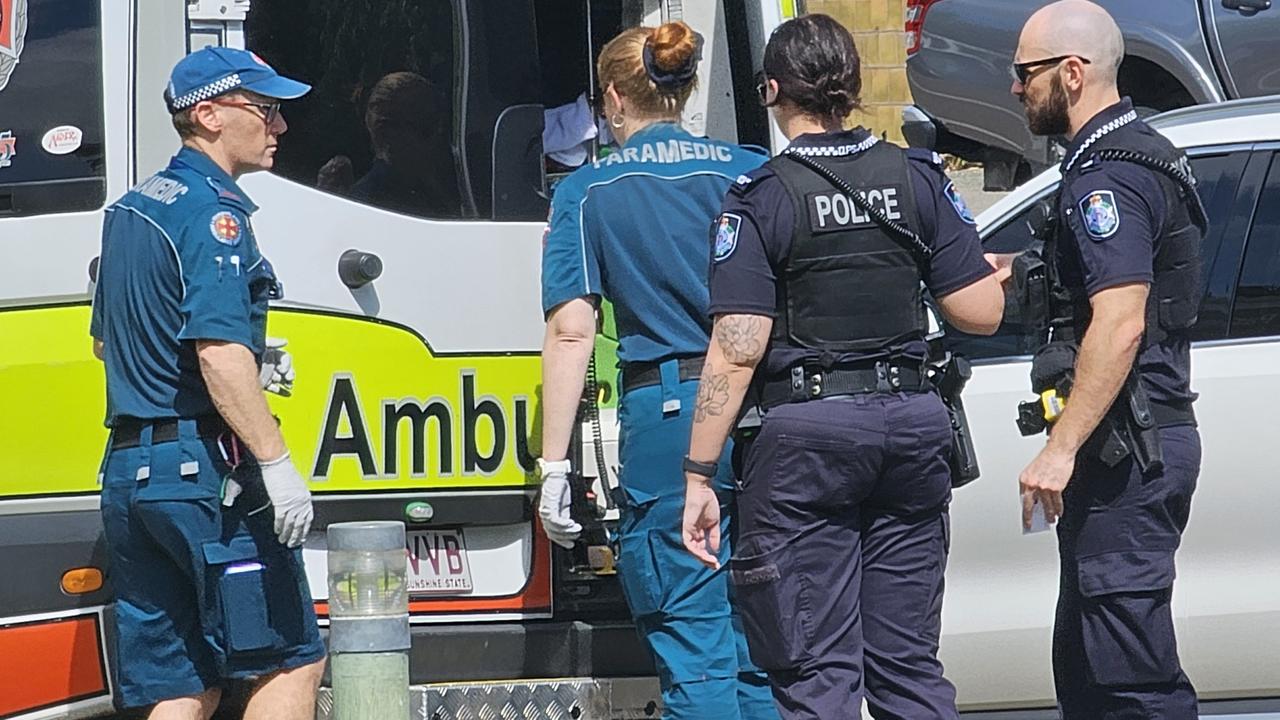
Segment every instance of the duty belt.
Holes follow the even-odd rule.
[[[662,384],[661,369],[662,362],[641,362],[624,364],[622,375],[622,389],[624,394],[635,389]],[[685,357],[678,360],[679,367],[678,376],[681,382],[700,379],[702,370],[705,360],[704,356]]]
[[[128,417],[121,417],[116,419],[111,431],[111,449],[117,450],[141,446],[143,428],[152,427],[151,444],[159,444],[179,440],[179,418],[167,418],[150,420]],[[228,431],[229,427],[220,415],[207,415],[194,418],[197,428],[197,437],[208,439],[215,439],[223,433]]]
[[[1192,404],[1188,402],[1176,404],[1169,404],[1156,401],[1151,401],[1151,412],[1158,427],[1165,427],[1183,425],[1195,425],[1197,421]]]
[[[787,379],[777,379],[764,381],[761,393],[761,407],[767,409],[784,404],[841,396],[876,393],[921,392],[930,389],[930,384],[922,363],[905,364],[898,361],[879,361],[862,367],[849,366],[824,369],[819,366],[803,365],[792,368]]]

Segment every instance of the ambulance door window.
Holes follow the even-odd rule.
[[[92,210],[102,206],[106,195],[102,71],[102,36],[99,0],[0,0],[0,216],[24,216]]]
[[[464,185],[458,117],[465,71],[460,61],[461,0],[424,0],[420,2],[357,0],[313,0],[303,12],[295,0],[254,0],[245,22],[246,44],[284,74],[313,84],[312,93],[284,107],[289,128],[280,141],[274,172],[295,181],[386,210],[414,216],[446,219],[477,216]]]
[[[542,137],[544,117],[535,14],[533,0],[467,0],[462,3],[462,56],[465,70],[460,94],[461,155],[465,200],[478,217],[499,220],[545,221],[549,203],[545,190]]]

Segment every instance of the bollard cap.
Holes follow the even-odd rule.
[[[405,546],[405,524],[399,521],[372,521],[370,522],[347,522],[330,524],[327,528],[327,546],[330,551],[376,552],[402,550]]]

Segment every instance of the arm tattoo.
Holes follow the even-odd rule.
[[[695,423],[701,423],[711,416],[720,416],[729,400],[729,378],[727,373],[716,374],[703,376],[699,385],[695,408]]]
[[[763,345],[757,337],[761,328],[760,318],[752,316],[724,316],[715,325],[715,335],[722,352],[729,361],[736,364],[743,364],[758,360],[763,350]]]

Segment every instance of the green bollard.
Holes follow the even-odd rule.
[[[334,653],[330,665],[334,693],[333,720],[371,720],[377,718],[409,718],[409,678],[407,656],[404,652],[387,653]]]
[[[333,720],[409,720],[409,635],[404,524],[400,522],[354,522],[333,524],[327,527],[330,619],[330,662],[334,703]]]

